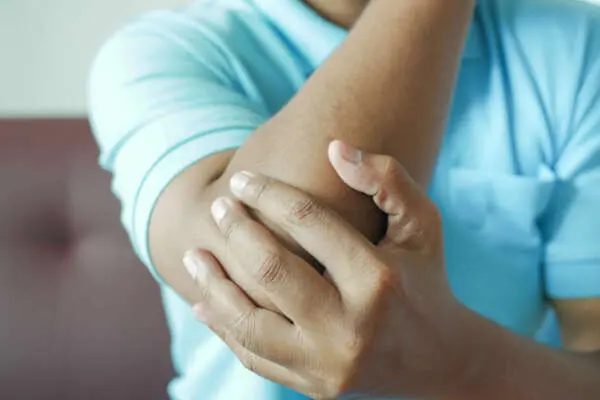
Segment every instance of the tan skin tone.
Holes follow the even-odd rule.
[[[249,140],[241,150],[221,153],[203,160],[183,173],[164,192],[153,214],[150,237],[152,258],[159,272],[172,287],[190,302],[198,302],[202,297],[197,287],[180,266],[181,255],[188,249],[202,247],[212,251],[218,257],[224,255],[224,243],[208,211],[214,199],[228,193],[228,181],[235,171],[249,169],[269,175],[302,189],[316,197],[319,202],[335,210],[372,241],[380,238],[385,224],[384,215],[367,197],[351,190],[341,183],[329,165],[324,151],[332,136],[346,140],[368,151],[388,153],[400,161],[421,188],[427,186],[435,160],[460,53],[468,23],[468,11],[458,10],[462,6],[443,11],[457,13],[445,21],[443,15],[434,26],[439,30],[440,48],[432,48],[408,39],[406,44],[389,43],[390,32],[400,41],[412,33],[401,22],[407,12],[396,2],[378,0],[360,24],[356,22],[368,2],[363,1],[307,0],[310,5],[324,17],[343,26],[354,27],[347,42],[313,77],[288,106]],[[600,300],[554,301],[560,318],[566,346],[573,351],[594,351],[600,349]],[[396,96],[392,103],[399,112],[391,121],[385,108],[390,103],[379,98],[381,90],[367,91],[373,84],[373,73],[361,74],[360,59],[380,57],[378,65],[389,67],[390,80],[381,79],[379,87],[390,91],[384,97]],[[262,287],[241,269],[232,267],[230,273],[238,284],[257,302],[271,309],[278,309]],[[412,9],[410,16],[411,24],[422,20],[425,28],[431,11],[441,6],[434,1],[422,0],[414,7],[422,7],[422,14]],[[291,248],[309,258],[280,226],[270,225]],[[530,370],[523,385],[528,389],[545,383],[543,374],[537,376]],[[407,99],[422,99],[419,112],[403,106]],[[352,79],[360,93],[345,93],[344,79]],[[398,82],[397,76],[407,77],[401,92],[390,89],[390,82]],[[411,135],[401,136],[395,126],[410,126]],[[430,87],[412,88],[409,82],[432,82]],[[372,105],[373,113],[381,112],[381,119],[363,110],[365,105]],[[318,110],[310,108],[314,98],[322,100]],[[335,78],[341,72],[349,74],[340,76],[340,86],[338,91]],[[273,158],[265,157],[264,147],[270,148]],[[291,164],[299,167],[282,169],[281,165]],[[346,65],[357,65],[355,70],[346,70]],[[286,148],[286,143],[294,142],[294,149]],[[438,63],[432,62],[434,55],[440,58]],[[387,47],[394,51],[376,52]],[[387,54],[395,54],[396,58],[385,58]],[[393,23],[381,23],[386,17]],[[305,165],[315,166],[307,171]],[[385,68],[377,76],[385,75]],[[329,100],[333,107],[325,107]],[[361,98],[354,104],[352,98]],[[340,100],[346,102],[339,108]]]
[[[304,0],[304,2],[316,11],[324,18],[340,26],[347,28],[352,27],[363,11],[370,0]]]
[[[552,302],[560,321],[562,337],[565,347],[577,351],[595,351],[600,349],[600,299],[562,300],[552,300]],[[303,0],[325,18],[341,26],[351,27],[362,12],[369,0]]]
[[[355,24],[346,41],[315,73],[283,109],[252,135],[240,149],[200,161],[172,182],[162,195],[153,213],[150,228],[150,249],[153,262],[163,279],[188,301],[193,302],[199,299],[196,288],[180,267],[182,254],[191,247],[202,246],[222,256],[225,249],[210,218],[209,205],[215,198],[228,192],[228,179],[233,173],[243,169],[251,169],[274,177],[304,190],[338,212],[373,242],[382,236],[385,225],[385,217],[367,197],[351,190],[338,179],[327,160],[326,149],[331,138],[340,138],[372,151],[385,151],[399,159],[420,185],[427,186],[434,167],[463,47],[474,4],[472,0],[462,0],[461,7],[440,6],[437,0],[410,0],[405,3],[394,0],[378,0],[370,5],[360,21]],[[270,300],[242,274],[234,278],[262,305]],[[302,252],[284,232],[279,232],[290,248]],[[425,46],[432,39],[434,46]],[[390,42],[389,37],[401,38]],[[411,127],[410,134],[403,127]],[[425,47],[427,51],[416,51]]]
[[[552,302],[560,320],[562,337],[565,347],[575,351],[595,351],[600,349],[600,299],[585,299],[581,300],[553,300]],[[369,0],[304,0],[308,4],[325,18],[343,27],[351,27],[362,12]]]
[[[600,398],[600,363],[597,355],[553,350],[530,339],[515,334],[468,310],[452,294],[445,271],[441,220],[438,210],[395,159],[384,155],[362,154],[339,142],[333,142],[329,150],[330,161],[342,180],[352,188],[370,196],[378,207],[388,215],[388,231],[376,247],[341,218],[301,191],[267,177],[246,172],[236,175],[231,181],[231,193],[245,205],[260,212],[291,235],[322,263],[330,273],[329,281],[317,273],[307,263],[288,251],[260,224],[251,219],[242,205],[230,197],[219,199],[213,204],[213,217],[228,245],[228,257],[219,259],[204,251],[188,253],[185,262],[203,298],[194,309],[197,317],[224,340],[248,368],[267,378],[317,399],[352,398],[405,398],[562,400],[566,399],[593,400]],[[282,314],[275,313],[256,305],[224,272],[240,267],[260,284]]]

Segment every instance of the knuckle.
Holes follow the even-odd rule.
[[[323,392],[323,399],[338,399],[345,395],[350,385],[349,384],[350,380],[348,374],[339,374],[339,375],[331,377],[325,385]]]
[[[250,196],[256,200],[256,201],[260,201],[272,186],[272,181],[266,178],[262,178],[253,183],[253,184],[249,190],[250,192]]]
[[[208,305],[212,303],[213,297],[212,299],[212,294],[210,290],[210,287],[207,285],[201,284],[203,285],[197,285],[196,289],[197,291],[197,302],[202,303],[200,304]]]
[[[364,341],[362,336],[355,327],[354,329],[348,329],[349,332],[345,335],[343,342],[343,352],[342,357],[344,361],[344,365],[351,368],[359,362],[362,353],[364,348]]]
[[[240,356],[239,357],[240,360],[243,366],[249,371],[255,373],[259,373],[258,368],[257,357],[254,353],[248,352],[244,352],[244,354]]]
[[[397,290],[398,282],[398,275],[388,266],[381,262],[373,262],[370,271],[364,276],[365,289],[362,296],[353,303],[353,310],[355,318],[357,318],[357,327],[364,329],[363,320],[369,321],[373,312],[387,306],[386,304]],[[347,348],[359,349],[362,344],[359,336],[354,337],[350,337],[347,342],[353,344]]]
[[[377,258],[373,253],[371,249],[363,246],[352,246],[350,245],[346,246],[341,246],[340,251],[347,255],[348,260],[355,265],[360,265],[369,266],[373,265]]]
[[[395,190],[391,190],[385,186],[383,186],[378,194],[378,201],[384,209],[393,210],[394,215],[395,215],[399,218],[405,218],[408,214],[408,206],[404,195],[401,191]]]
[[[235,236],[235,235],[239,234],[242,227],[242,221],[234,219],[228,219],[230,220],[226,221],[225,225],[222,229],[222,234],[224,238],[228,241],[234,240]]]
[[[373,276],[374,282],[372,296],[373,300],[379,300],[386,297],[390,291],[392,291],[395,286],[396,282],[396,277],[393,271],[389,267],[382,265],[374,269]]]
[[[392,211],[394,215],[401,215],[408,212],[411,194],[410,185],[407,185],[408,178],[406,172],[396,159],[386,156],[382,163],[381,175],[379,178],[379,187],[375,197],[375,200],[381,208]]]
[[[325,387],[320,393],[318,397],[315,398],[318,400],[325,400],[338,399],[343,396],[343,394],[335,383],[328,383]]]
[[[413,217],[406,220],[403,228],[405,236],[412,241],[420,242],[422,238],[423,238],[425,234],[425,230],[423,222],[417,217]]]
[[[289,207],[286,218],[288,223],[295,225],[300,225],[309,226],[322,219],[323,213],[322,207],[313,199],[309,197],[305,197],[301,199],[293,201]]]
[[[407,212],[403,215],[398,215],[394,225],[394,241],[397,245],[410,250],[422,250],[427,251],[438,242],[442,235],[442,215],[436,206],[431,203],[416,207],[414,212]]]
[[[239,313],[236,317],[232,319],[228,325],[228,331],[232,333],[236,341],[240,342],[248,340],[248,336],[251,335],[252,329],[251,323],[252,319],[252,313]]]
[[[423,250],[428,251],[432,250],[433,247],[437,247],[443,235],[443,225],[441,212],[439,210],[433,203],[426,212],[426,215],[423,220],[415,230],[414,235],[419,241]]]
[[[256,271],[257,278],[262,284],[269,285],[283,281],[285,278],[285,269],[284,256],[279,252],[274,251],[267,253],[260,262]]]
[[[227,331],[231,339],[235,341],[238,345],[246,351],[255,352],[257,341],[257,336],[254,314],[251,312],[241,314],[235,319],[231,321],[227,329]]]
[[[390,156],[385,156],[383,164],[383,182],[389,184],[393,184],[397,182],[405,179],[405,175],[404,170],[398,161],[394,158]]]

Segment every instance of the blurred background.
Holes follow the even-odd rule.
[[[158,8],[175,7],[186,0],[112,0],[93,2],[70,0],[0,0],[0,117],[43,116],[79,116],[85,114],[85,84],[91,62],[100,45],[118,27],[141,12]]]
[[[184,1],[172,0],[111,0],[100,2],[69,0],[0,0],[0,399],[12,400],[57,399],[63,400],[126,399],[166,399],[166,384],[174,376],[169,353],[169,338],[157,286],[133,254],[119,222],[119,205],[110,193],[109,175],[97,168],[97,151],[86,120],[86,80],[94,55],[110,34],[137,14],[156,8],[175,7]]]
[[[83,115],[85,111],[85,82],[91,61],[98,48],[108,35],[129,19],[143,11],[157,8],[174,7],[187,2],[186,0],[109,0],[94,3],[74,0],[0,0],[0,118],[11,116],[64,116]],[[600,0],[586,0],[591,2],[600,4]]]
[[[77,400],[112,399],[164,399],[167,382],[173,375],[169,354],[169,341],[157,287],[132,253],[119,221],[119,206],[110,193],[109,176],[96,166],[97,151],[86,120],[86,82],[91,63],[100,46],[112,32],[139,13],[158,8],[177,7],[185,0],[107,0],[100,2],[73,0],[0,0],[0,399],[15,400],[46,399]],[[556,330],[551,319],[543,334],[549,340],[557,342]]]

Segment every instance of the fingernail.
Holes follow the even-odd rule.
[[[231,178],[230,183],[230,188],[232,193],[238,197],[242,197],[244,190],[248,184],[255,176],[251,173],[246,171],[241,172],[237,173]]]
[[[358,165],[362,162],[363,158],[363,152],[349,145],[344,142],[339,141],[339,149],[341,157],[346,161],[350,163]]]
[[[211,208],[211,213],[216,223],[219,224],[224,218],[232,205],[231,199],[224,197],[222,197],[217,199],[212,203]]]
[[[183,263],[188,273],[194,281],[204,280],[204,278],[208,273],[208,268],[202,260],[193,252],[187,252],[183,258]]]

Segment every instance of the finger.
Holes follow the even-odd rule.
[[[306,392],[309,387],[304,379],[299,376],[296,372],[286,367],[277,364],[269,360],[260,357],[244,348],[244,347],[234,340],[231,337],[215,331],[215,334],[220,337],[235,355],[245,368],[250,371],[259,375],[268,380],[279,384],[297,392]]]
[[[215,201],[211,210],[216,223],[225,237],[227,252],[236,265],[242,267],[259,285],[272,302],[293,322],[305,327],[320,323],[320,314],[338,312],[339,299],[333,286],[305,261],[289,251],[261,224],[251,219],[240,204],[227,198],[220,198]]]
[[[430,232],[436,226],[438,214],[437,209],[427,196],[412,179],[397,160],[389,156],[364,153],[340,141],[335,141],[330,144],[329,151],[329,158],[332,165],[342,180],[349,186],[372,197],[377,206],[384,212],[389,215],[387,233],[381,244],[411,249],[427,247],[432,237],[436,236],[437,232]]]
[[[422,194],[408,174],[396,159],[390,156],[365,153],[340,141],[333,141],[329,147],[329,158],[332,165],[340,177],[347,185],[356,190],[373,197],[379,208],[389,215],[396,215],[404,213],[405,209],[404,204],[408,198],[418,196]]]
[[[267,379],[297,390],[304,389],[303,380],[295,373],[289,369],[274,362],[261,357],[246,348],[236,340],[235,335],[229,334],[227,329],[223,328],[228,324],[218,323],[222,319],[212,313],[210,304],[204,304],[200,303],[193,307],[193,311],[196,318],[206,324],[216,334],[222,339],[246,368],[251,371]],[[195,281],[206,280],[198,274],[203,273],[216,278],[226,280],[226,277],[217,261],[209,253],[200,253],[197,255],[192,253],[184,258],[186,268]],[[229,298],[235,300],[238,294],[235,289],[229,288],[235,293]],[[205,259],[204,261],[194,260],[193,257],[200,257]],[[205,268],[199,268],[197,263],[203,263]]]
[[[213,272],[219,269],[218,262],[209,254],[201,252],[188,252],[184,258],[184,263],[188,271],[193,271],[193,276],[201,292],[201,301],[194,306],[194,316],[229,342],[234,341],[249,352],[283,366],[295,366],[303,362],[302,356],[306,353],[297,339],[298,335],[296,328],[280,315],[255,306],[238,286],[223,275]]]
[[[362,290],[365,286],[365,279],[371,275],[376,265],[373,254],[374,246],[348,223],[334,212],[322,206],[306,193],[275,180],[243,171],[233,176],[231,182],[231,190],[245,204],[256,210],[279,226],[286,232],[326,268],[338,290],[355,293],[357,289]]]
[[[370,196],[374,196],[378,190],[378,178],[377,169],[371,168],[365,168],[365,158],[370,156],[360,150],[350,146],[341,141],[337,140],[330,143],[328,150],[328,154],[330,162],[337,173],[346,184],[355,190],[361,192]]]

